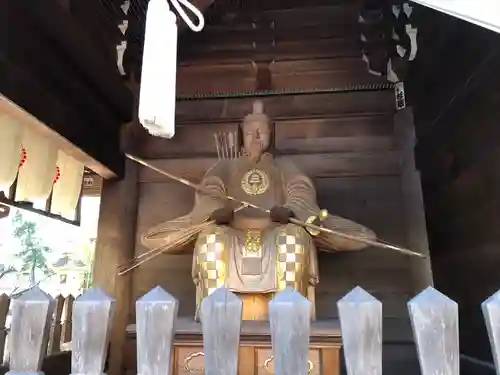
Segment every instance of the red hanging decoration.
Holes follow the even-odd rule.
[[[19,168],[21,168],[25,163],[27,159],[27,152],[25,148],[21,145],[20,155],[20,159]]]
[[[60,169],[57,165],[56,169],[56,173],[53,183],[54,185],[60,178],[61,172],[60,174]]]

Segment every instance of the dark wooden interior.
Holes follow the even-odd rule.
[[[459,303],[461,344],[465,371],[475,375],[490,370],[472,359],[492,361],[479,303],[500,287],[500,278],[495,269],[500,257],[495,226],[500,220],[496,190],[500,182],[495,166],[498,151],[499,85],[496,75],[500,61],[500,35],[416,5],[411,25],[418,28],[418,51],[415,61],[398,60],[398,76],[404,81],[407,108],[397,111],[393,84],[383,75],[370,74],[361,53],[365,52],[374,66],[394,55],[394,45],[383,36],[389,29],[402,26],[386,17],[368,32],[359,22],[360,11],[382,3],[387,14],[393,2],[333,0],[202,1],[196,2],[205,12],[207,25],[202,33],[194,33],[182,25],[179,44],[176,136],[171,140],[150,137],[133,116],[138,92],[146,0],[133,0],[127,15],[122,13],[120,0],[45,0],[43,6],[12,1],[0,4],[0,92],[33,115],[49,130],[75,145],[82,161],[104,178],[94,280],[117,298],[117,316],[112,334],[109,375],[117,375],[133,368],[133,359],[121,349],[126,342],[125,326],[134,321],[133,301],[158,283],[180,300],[180,315],[189,316],[195,312],[195,290],[190,277],[192,254],[164,255],[124,277],[115,276],[115,266],[146,250],[139,244],[139,236],[151,225],[186,213],[193,202],[193,191],[124,159],[123,148],[174,174],[196,181],[218,159],[212,133],[235,131],[257,96],[263,100],[267,114],[274,120],[273,153],[292,158],[316,183],[319,203],[331,212],[372,227],[382,239],[430,254],[430,261],[422,261],[385,250],[369,249],[356,253],[320,254],[320,283],[316,295],[317,319],[337,317],[335,302],[357,284],[383,301],[386,323],[385,373],[417,374],[416,355],[408,328],[406,302],[434,280],[435,287]],[[116,62],[116,44],[128,42],[123,64],[126,75],[120,76]],[[116,26],[127,20],[128,30],[123,36]],[[367,34],[369,42],[360,42],[360,32]]]
[[[495,227],[499,219],[497,192],[499,176],[495,166],[499,147],[498,137],[500,113],[499,102],[499,83],[493,77],[500,61],[500,36],[469,23],[434,13],[434,31],[443,30],[439,38],[432,37],[422,50],[428,57],[414,63],[415,73],[408,83],[412,89],[418,143],[416,149],[417,163],[422,176],[431,252],[433,274],[436,287],[459,303],[460,319],[461,350],[464,354],[485,360],[491,360],[485,327],[479,304],[499,288],[500,278],[494,267],[500,259],[500,253],[497,248],[498,236]]]

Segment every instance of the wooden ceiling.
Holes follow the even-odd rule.
[[[301,0],[284,1],[272,0],[265,1],[217,0],[206,12],[206,26],[202,32],[196,33],[186,30],[182,35],[179,44],[179,57],[182,65],[187,66],[214,63],[219,64],[248,64],[288,59],[298,59],[309,56],[317,58],[336,56],[354,57],[359,55],[359,49],[355,43],[357,15],[360,6],[355,2],[343,0],[332,1],[322,0],[305,1]],[[127,58],[130,70],[136,71],[140,65],[144,27],[144,12],[132,10],[129,19]],[[136,0],[134,9],[146,9],[146,0]]]
[[[80,161],[96,170],[102,175],[108,177],[120,175],[123,171],[123,159],[120,154],[120,141],[119,137],[121,125],[132,118],[133,97],[117,72],[114,55],[101,46],[100,41],[106,39],[107,34],[103,32],[100,40],[91,32],[97,29],[96,17],[87,17],[87,28],[83,22],[83,14],[79,11],[78,4],[93,2],[47,0],[43,2],[21,2],[14,0],[7,0],[0,3],[0,93],[34,116],[39,121],[31,121],[38,130],[47,133],[47,129],[58,134],[62,140],[54,146],[63,149],[70,143],[82,150]]]
[[[202,32],[195,33],[188,29],[182,33],[179,43],[180,67],[178,77],[178,95],[182,97],[201,92],[247,91],[277,89],[289,89],[290,75],[300,76],[301,83],[294,77],[294,88],[306,89],[317,88],[330,88],[334,82],[337,86],[371,84],[387,82],[385,78],[367,73],[367,64],[362,59],[362,49],[368,55],[388,56],[395,47],[390,40],[393,22],[390,18],[390,5],[401,1],[383,1],[375,6],[384,10],[384,18],[374,23],[372,30],[364,33],[370,38],[370,48],[365,48],[368,43],[361,43],[359,18],[360,12],[369,2],[365,0],[288,0],[247,1],[239,0],[218,0],[205,10],[206,26]],[[147,0],[132,0],[130,11],[128,15],[127,46],[124,63],[126,72],[140,79],[140,71]],[[235,85],[235,80],[240,80],[239,85]],[[312,67],[311,60],[316,61]]]

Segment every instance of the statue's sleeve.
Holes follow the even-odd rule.
[[[296,166],[292,162],[281,159],[279,163],[282,171],[286,198],[286,207],[290,208],[294,213],[297,219],[305,222],[309,217],[318,215],[320,210],[316,200],[316,191],[312,180],[307,176]],[[341,217],[330,215],[323,224],[324,227],[353,236],[363,239],[375,240],[376,236],[374,232],[368,228],[362,225]],[[364,243],[328,233],[322,232],[315,237],[316,244],[323,250],[337,251],[354,250],[362,249],[368,247]]]
[[[226,200],[217,198],[208,194],[196,191],[195,196],[195,202],[192,210],[190,214],[192,218],[193,223],[198,224],[208,219],[214,210],[221,208],[226,204]],[[204,189],[214,194],[225,196],[226,194],[226,190],[224,182],[226,179],[229,169],[229,165],[223,161],[220,161],[206,172],[200,184]]]
[[[209,218],[213,211],[224,206],[224,201],[199,192],[195,192],[195,202],[190,212],[185,215],[166,221],[160,223],[149,229],[142,237],[142,244],[151,250],[160,246],[165,246],[176,241],[186,233],[185,230],[195,225],[200,224]],[[225,194],[225,187],[223,182],[228,169],[227,163],[219,162],[206,172],[200,184],[205,189],[220,194]],[[195,239],[195,234],[189,238],[182,242],[184,243],[190,242]],[[174,196],[170,199],[176,199]],[[172,249],[173,252],[178,249]]]
[[[316,202],[316,191],[314,186],[309,177],[305,175],[302,171],[289,161],[282,159],[279,162],[279,166],[282,173],[286,198],[285,206],[292,210],[294,213],[296,218],[302,221],[306,221],[310,216],[318,214],[320,210]]]

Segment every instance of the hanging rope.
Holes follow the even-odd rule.
[[[200,32],[204,27],[205,20],[203,15],[201,11],[199,10],[192,4],[187,0],[167,0],[173,5],[177,12],[192,31],[196,32]],[[183,5],[193,13],[199,21],[198,25],[195,25],[191,20],[179,3]]]

